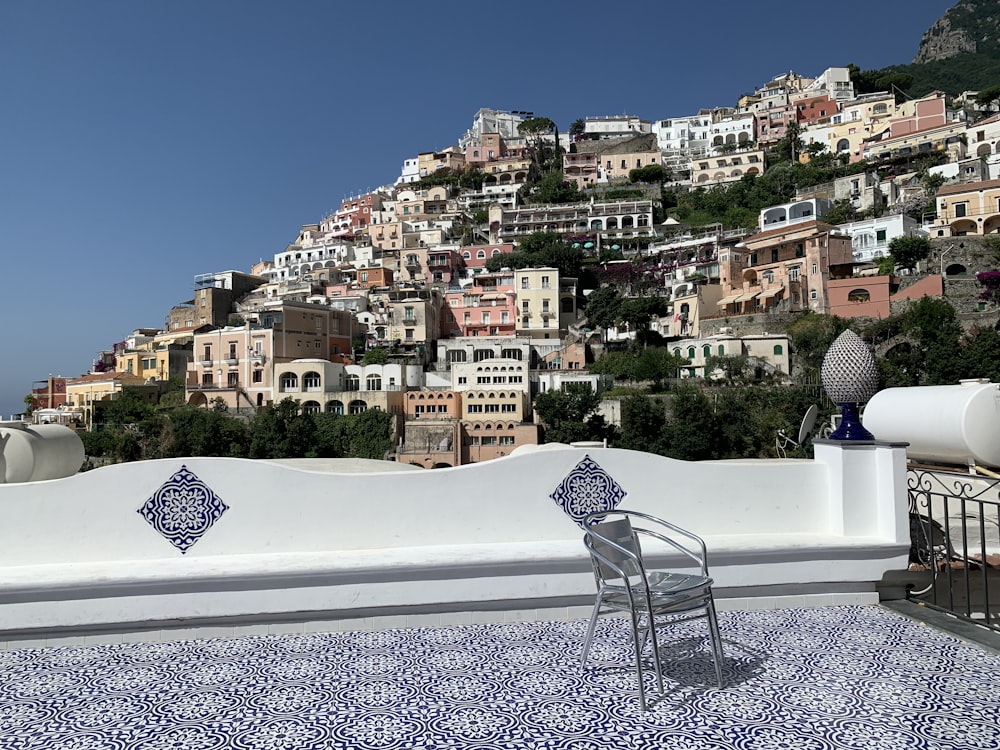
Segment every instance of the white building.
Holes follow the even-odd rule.
[[[928,232],[922,229],[918,221],[904,214],[895,215],[863,220],[837,225],[840,231],[851,236],[853,258],[860,263],[871,262],[890,254],[889,243],[898,236],[928,236]]]

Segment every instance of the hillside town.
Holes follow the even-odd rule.
[[[880,320],[922,297],[948,297],[965,319],[996,323],[996,303],[982,300],[976,274],[992,270],[971,238],[1000,232],[1000,116],[976,104],[974,93],[955,99],[938,92],[913,100],[892,91],[857,94],[848,68],[834,67],[812,78],[789,71],[726,106],[651,121],[632,116],[586,117],[564,131],[532,112],[481,109],[455,143],[404,159],[396,183],[347,198],[320,222],[303,225],[287,246],[241,270],[199,269],[185,300],[166,311],[163,328],[140,328],[100,353],[88,372],[80,377],[51,377],[34,383],[29,399],[33,419],[100,429],[103,409],[129,389],[154,404],[171,383],[183,383],[183,404],[248,416],[290,398],[303,413],[358,414],[374,408],[394,416],[392,459],[431,468],[485,461],[539,441],[539,421],[532,407],[536,395],[580,383],[599,393],[613,386],[613,377],[589,369],[599,354],[627,345],[642,330],[656,334],[683,363],[680,378],[713,378],[718,357],[746,357],[776,379],[792,376],[796,365],[785,326],[807,313]],[[779,143],[791,144],[793,161],[805,163],[818,158],[861,169],[798,191],[793,200],[761,209],[756,228],[685,222],[663,206],[664,185],[673,195],[733,184],[764,174]],[[605,326],[588,317],[587,298],[613,280],[623,296],[655,296],[663,305],[640,324],[619,320]],[[549,265],[505,264],[536,242],[553,237],[582,258],[587,274]],[[925,238],[933,250],[917,264],[886,264],[892,242],[903,237]],[[558,183],[552,195],[539,196],[540,165],[546,155],[557,161]],[[913,206],[934,205],[916,219]]]

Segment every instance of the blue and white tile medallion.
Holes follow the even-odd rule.
[[[591,458],[587,454],[564,479],[550,496],[576,523],[582,524],[582,519],[590,513],[613,510],[618,506],[627,493],[616,480]]]
[[[183,553],[192,547],[219,519],[229,508],[211,488],[183,464],[137,511],[165,538]]]

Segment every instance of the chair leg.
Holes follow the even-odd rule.
[[[720,689],[724,687],[723,672],[723,656],[721,635],[718,626],[715,607],[713,598],[710,596],[706,607],[707,611],[709,624],[711,645],[713,653],[713,657],[718,685]]]
[[[638,618],[636,613],[634,609],[631,612],[631,620],[635,659],[636,672],[638,681],[639,693],[640,709],[643,713],[647,710],[642,665],[642,651],[644,640],[640,643],[639,634]]]
[[[581,657],[581,667],[585,666],[586,664],[597,622],[599,617],[601,601],[599,597],[595,602],[590,620]]]
[[[662,695],[664,691],[662,668],[658,646],[655,623],[655,617],[651,612],[648,616],[648,623],[653,655],[654,664],[659,694]]]

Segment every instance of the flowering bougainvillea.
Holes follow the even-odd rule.
[[[1000,271],[995,270],[978,273],[976,276],[977,280],[983,285],[984,289],[979,296],[980,299],[991,302],[1000,303]]]

